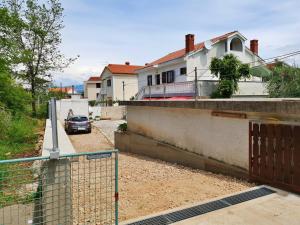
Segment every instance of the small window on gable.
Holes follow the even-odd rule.
[[[230,43],[230,50],[233,51],[243,51],[243,46],[242,41],[238,38],[233,38]]]
[[[109,80],[111,79],[107,80],[107,87],[110,87],[111,85],[111,80]]]
[[[182,67],[181,69],[180,67],[180,75],[186,75],[187,69],[186,67]]]

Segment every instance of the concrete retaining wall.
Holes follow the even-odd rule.
[[[124,106],[113,106],[111,107],[101,107],[101,119],[108,119],[117,120],[124,119],[126,116],[126,107]]]
[[[61,154],[68,154],[75,153],[75,150],[72,144],[63,127],[59,120],[58,122],[57,120],[58,132],[58,141],[59,147]],[[50,156],[49,151],[51,151],[53,146],[52,145],[52,131],[51,122],[48,118],[46,121],[46,125],[45,130],[43,143],[42,150],[42,156]]]
[[[159,143],[164,143],[187,152],[247,171],[249,166],[249,121],[255,120],[276,122],[277,121],[300,121],[300,103],[299,99],[295,100],[285,99],[262,99],[257,101],[253,100],[201,100],[197,102],[191,101],[134,101],[122,103],[127,105],[127,114],[128,130],[131,134],[128,136],[128,140],[124,140],[120,135],[116,136],[115,141],[117,148],[157,157],[168,161],[165,151],[169,155],[176,154],[166,150],[162,149],[148,141],[141,145],[135,140],[131,138],[132,134],[139,135]],[[196,165],[186,157],[183,163],[179,156],[178,160],[183,164],[187,164]],[[149,148],[160,149],[159,151],[153,150],[155,153],[149,153]],[[198,163],[203,164],[200,159]]]
[[[127,118],[128,124],[128,130],[154,139],[200,155],[202,155],[246,169],[248,168],[248,119],[227,118],[212,116],[210,111],[194,109],[161,108],[153,107],[128,107],[128,114]]]
[[[115,132],[115,147],[119,150],[133,153],[140,154],[170,162],[179,164],[198,169],[201,169],[214,172],[233,176],[239,178],[247,178],[248,174],[246,169],[241,168],[224,163],[196,153],[193,153],[184,149],[179,148],[166,143],[161,142],[139,134],[128,131],[124,133]]]

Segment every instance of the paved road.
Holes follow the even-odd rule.
[[[100,129],[103,134],[108,138],[110,142],[114,145],[114,133],[117,129],[119,125],[127,122],[124,120],[101,120],[99,121],[94,121],[93,125]]]

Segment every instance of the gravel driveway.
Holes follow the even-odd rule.
[[[100,129],[103,133],[109,140],[113,145],[114,143],[114,131],[116,131],[119,125],[127,122],[124,120],[102,120],[98,121],[94,121],[93,124],[96,127]]]
[[[122,221],[181,206],[240,191],[250,188],[255,185],[226,176],[214,174],[209,172],[193,169],[138,155],[125,153],[120,153],[119,158],[119,174],[120,210],[119,216]],[[100,121],[100,123],[96,122],[102,129],[100,133],[96,128],[91,134],[77,135],[70,136],[75,149],[79,152],[106,149],[111,145],[102,133],[110,134],[113,127],[117,127],[117,121]],[[106,126],[109,130],[103,130]]]

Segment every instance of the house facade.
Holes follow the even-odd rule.
[[[98,76],[93,76],[95,77],[91,77],[86,81],[84,83],[84,98],[86,98],[91,101],[92,100],[98,100],[100,99],[101,81],[100,77]]]
[[[211,61],[213,57],[221,58],[226,54],[234,54],[242,63],[249,63],[250,67],[264,65],[264,61],[258,56],[258,40],[250,40],[250,49],[245,45],[246,39],[239,31],[234,31],[198,44],[194,44],[194,34],[189,34],[185,36],[185,48],[179,50],[171,53],[146,65],[142,68],[137,70],[138,74],[138,85],[139,91],[136,98],[141,99],[149,97],[175,97],[182,96],[189,97],[194,96],[195,90],[195,69],[197,70],[198,92],[199,96],[209,96],[214,89],[219,78],[211,74],[209,67]],[[264,85],[261,78],[252,76],[250,79],[242,80],[238,91],[235,95],[246,96],[255,96],[266,95]]]
[[[100,77],[102,81],[102,86],[100,94],[100,100],[109,102],[110,106],[114,101],[125,100],[129,100],[137,94],[138,88],[138,80],[136,70],[142,68],[142,66],[132,65],[128,62],[124,64],[110,64],[105,67],[102,72]]]

